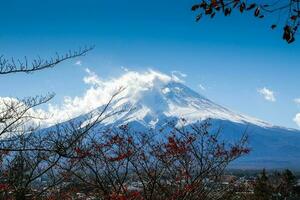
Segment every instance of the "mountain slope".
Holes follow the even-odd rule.
[[[236,161],[232,167],[253,168],[300,168],[300,131],[281,127],[274,126],[266,122],[250,117],[236,113],[213,102],[187,87],[179,80],[163,75],[154,72],[150,72],[151,77],[139,77],[139,74],[133,74],[133,80],[122,82],[126,88],[111,105],[111,110],[130,110],[129,112],[125,112],[105,120],[103,124],[107,126],[129,123],[132,129],[146,129],[160,127],[167,121],[183,118],[190,124],[210,118],[215,128],[222,127],[222,133],[221,137],[226,140],[231,140],[238,139],[246,129],[249,136],[249,144],[252,150],[251,154]],[[78,116],[79,119],[84,116]]]
[[[272,125],[257,119],[235,113],[213,102],[190,89],[181,83],[175,82],[170,82],[164,85],[159,84],[159,87],[144,88],[144,90],[140,92],[137,98],[132,99],[130,95],[121,98],[116,104],[112,106],[115,109],[127,107],[135,108],[132,113],[127,114],[128,120],[125,120],[125,116],[122,117],[124,121],[133,121],[131,120],[139,121],[148,125],[154,125],[156,121],[161,120],[161,117],[181,117],[186,119],[190,123],[209,118],[232,121],[233,122],[245,124],[252,124],[264,127],[272,127]]]

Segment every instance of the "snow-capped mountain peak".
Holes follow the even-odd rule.
[[[210,118],[214,127],[218,128],[222,127],[222,139],[231,141],[239,139],[246,130],[249,137],[249,144],[252,151],[247,157],[238,160],[237,165],[240,168],[275,168],[286,167],[299,169],[300,163],[300,131],[273,126],[263,121],[234,112],[213,102],[186,86],[180,78],[174,75],[168,75],[150,70],[143,73],[133,72],[128,72],[116,79],[103,80],[91,72],[85,79],[85,82],[92,85],[83,97],[78,97],[68,100],[63,107],[57,110],[58,114],[54,116],[60,116],[64,119],[64,115],[69,112],[73,116],[70,120],[86,120],[85,114],[90,111],[95,110],[95,111],[102,110],[108,100],[120,87],[125,88],[116,97],[109,107],[112,112],[125,110],[102,121],[100,128],[104,128],[118,125],[128,123],[133,131],[138,131],[149,130],[149,128],[159,128],[167,122],[171,120],[177,120],[183,117],[187,122],[187,126],[195,122]]]
[[[155,125],[155,122],[167,117],[171,118],[175,117],[180,118],[185,118],[188,123],[192,123],[209,118],[215,119],[226,120],[238,123],[248,124],[253,124],[266,127],[271,127],[271,125],[260,120],[233,112],[213,102],[196,92],[186,86],[181,81],[175,80],[170,77],[169,79],[165,79],[166,77],[158,75],[149,82],[142,82],[142,84],[138,81],[134,84],[124,86],[125,88],[124,94],[120,94],[121,97],[112,105],[112,109],[121,109],[125,107],[134,109],[133,111],[123,116],[124,122],[138,121],[144,124]],[[116,120],[114,117],[111,123]],[[136,84],[140,83],[140,86]],[[118,119],[122,121],[122,118]]]

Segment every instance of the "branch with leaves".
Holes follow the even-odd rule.
[[[107,129],[97,132],[91,133],[74,147],[74,156],[68,160],[65,173],[68,173],[72,180],[83,188],[82,192],[88,195],[87,190],[91,196],[103,199],[181,199],[221,199],[231,191],[229,186],[221,186],[221,177],[229,163],[241,156],[249,153],[249,149],[246,144],[247,140],[246,135],[242,135],[241,139],[233,143],[227,143],[219,140],[220,130],[213,134],[210,130],[210,126],[209,122],[205,122],[189,126],[183,122],[182,127],[177,127],[175,123],[169,123],[165,130],[157,131],[157,130],[141,132],[136,132],[127,125],[122,125],[118,128]]]
[[[203,1],[192,6],[192,11],[198,12],[196,19],[197,23],[203,16],[207,16],[213,19],[217,13],[223,13],[224,16],[230,16],[233,10],[237,10],[241,13],[248,12],[253,12],[254,17],[261,19],[265,17],[266,15],[274,13],[278,15],[275,23],[271,25],[271,28],[274,29],[279,25],[277,24],[283,23],[283,38],[287,43],[291,43],[295,41],[295,37],[298,31],[298,28],[300,24],[300,0],[273,0],[272,2],[268,1],[259,1],[251,0],[253,1],[241,0],[203,0]],[[282,22],[279,20],[281,19],[285,20]]]

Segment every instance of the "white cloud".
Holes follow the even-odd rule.
[[[98,75],[91,71],[89,70],[91,69],[86,68],[85,70],[87,74],[88,75],[83,78],[84,83],[92,85],[100,86],[102,82],[98,76]]]
[[[162,93],[165,94],[169,93],[171,90],[167,87],[163,89],[162,88]]]
[[[157,89],[165,88],[164,92],[168,92],[169,89],[165,87],[167,83],[173,81],[178,82],[182,82],[182,79],[175,78],[171,75],[167,75],[150,69],[144,72],[129,71],[116,78],[103,79],[89,69],[86,69],[86,75],[83,79],[83,83],[84,83],[90,86],[82,96],[69,97],[65,96],[63,101],[60,105],[56,104],[48,104],[48,108],[44,109],[39,108],[29,111],[40,116],[45,117],[46,119],[35,121],[35,123],[38,123],[42,126],[50,126],[60,122],[66,121],[73,118],[86,113],[106,104],[114,93],[122,87],[125,88],[118,96],[118,102],[116,106],[126,100],[128,100],[134,104],[137,101],[142,98],[147,98],[143,95],[154,88],[159,88]],[[0,103],[0,109],[1,107],[1,101]]]
[[[257,90],[258,92],[259,93],[263,96],[265,100],[272,102],[275,102],[276,101],[276,97],[275,96],[274,91],[271,90],[265,87]]]
[[[44,110],[38,109],[40,110],[35,111],[40,113],[38,114],[51,116],[49,119],[42,121],[42,125],[47,126],[52,125],[56,123],[65,121],[86,113],[106,104],[111,97],[119,88],[124,87],[125,89],[119,96],[118,94],[118,99],[122,99],[118,103],[122,103],[122,100],[129,99],[133,103],[139,99],[143,97],[143,92],[146,92],[156,87],[160,88],[171,81],[180,82],[182,81],[179,79],[174,79],[173,75],[168,75],[152,70],[148,70],[142,73],[131,71],[126,72],[118,78],[103,79],[89,69],[86,70],[87,75],[83,78],[83,82],[91,87],[81,96],[71,97],[65,96],[62,105],[57,105],[49,104],[48,109]],[[167,93],[167,90],[163,91]]]
[[[185,77],[186,79],[187,75],[179,71],[172,71],[171,74],[172,79],[175,81],[183,83],[185,82],[184,79]]]
[[[121,68],[124,72],[128,72],[129,70],[129,69],[123,66],[121,66]]]
[[[198,85],[198,86],[201,90],[205,91],[207,89],[201,84]]]
[[[294,123],[295,121],[296,123],[300,128],[300,113],[296,114],[296,115],[294,119]]]
[[[4,128],[7,128],[7,124],[8,124],[12,123],[9,129],[6,130],[4,134],[0,136],[0,138],[2,137],[11,136],[19,132],[19,133],[23,132],[27,127],[28,129],[26,130],[30,130],[34,127],[41,125],[41,121],[48,118],[49,117],[49,113],[44,111],[45,110],[37,109],[33,109],[32,107],[35,101],[36,100],[34,100],[30,98],[21,100],[19,99],[8,97],[0,97],[0,117],[1,119],[5,119],[5,123],[0,123],[0,129],[2,132]],[[16,119],[17,116],[19,116],[18,113],[25,113],[21,118],[17,119],[18,123],[13,123]]]
[[[77,60],[75,63],[75,65],[82,66],[82,61],[81,60]]]
[[[297,114],[296,115],[294,119],[293,119],[296,124],[300,127],[300,113],[299,113]],[[300,105],[300,98],[295,98],[294,101],[299,107]]]
[[[300,105],[300,98],[295,98],[294,101],[297,105]]]

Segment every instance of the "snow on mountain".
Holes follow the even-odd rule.
[[[116,88],[121,87],[125,88],[112,103],[110,107],[111,110],[131,110],[128,112],[123,112],[120,114],[112,116],[103,122],[104,125],[117,125],[125,123],[129,123],[133,128],[154,128],[167,120],[185,118],[188,123],[192,123],[203,120],[208,118],[212,119],[215,126],[222,126],[222,138],[230,140],[237,139],[246,129],[249,135],[252,152],[250,155],[238,160],[235,166],[246,168],[259,168],[263,167],[278,168],[285,167],[296,168],[300,168],[300,131],[274,126],[266,122],[234,112],[219,105],[213,102],[184,85],[184,82],[178,77],[174,75],[170,76],[150,70],[144,73],[128,72],[117,79],[113,79],[105,81],[94,75],[89,80],[95,85],[92,87],[94,96],[90,97],[93,101],[86,100],[86,96],[76,101],[86,101],[92,104],[91,108],[100,110],[103,105],[96,99],[101,97],[101,93],[106,93],[102,96],[109,96]]]
[[[263,127],[272,127],[272,125],[266,122],[244,115],[236,113],[213,102],[184,85],[183,81],[174,75],[170,76],[150,70],[144,73],[129,72],[118,79],[114,79],[109,81],[99,83],[100,79],[96,77],[93,77],[94,82],[96,82],[101,91],[107,91],[107,87],[114,88],[124,87],[125,88],[117,97],[117,98],[111,106],[112,110],[133,109],[131,112],[114,116],[105,121],[106,124],[110,124],[118,121],[121,123],[127,123],[132,121],[136,121],[147,126],[155,126],[155,124],[163,119],[170,118],[185,118],[189,124],[197,121],[210,118],[229,121],[244,124],[251,124]],[[103,89],[101,85],[105,85]],[[110,94],[114,93],[111,90]]]

